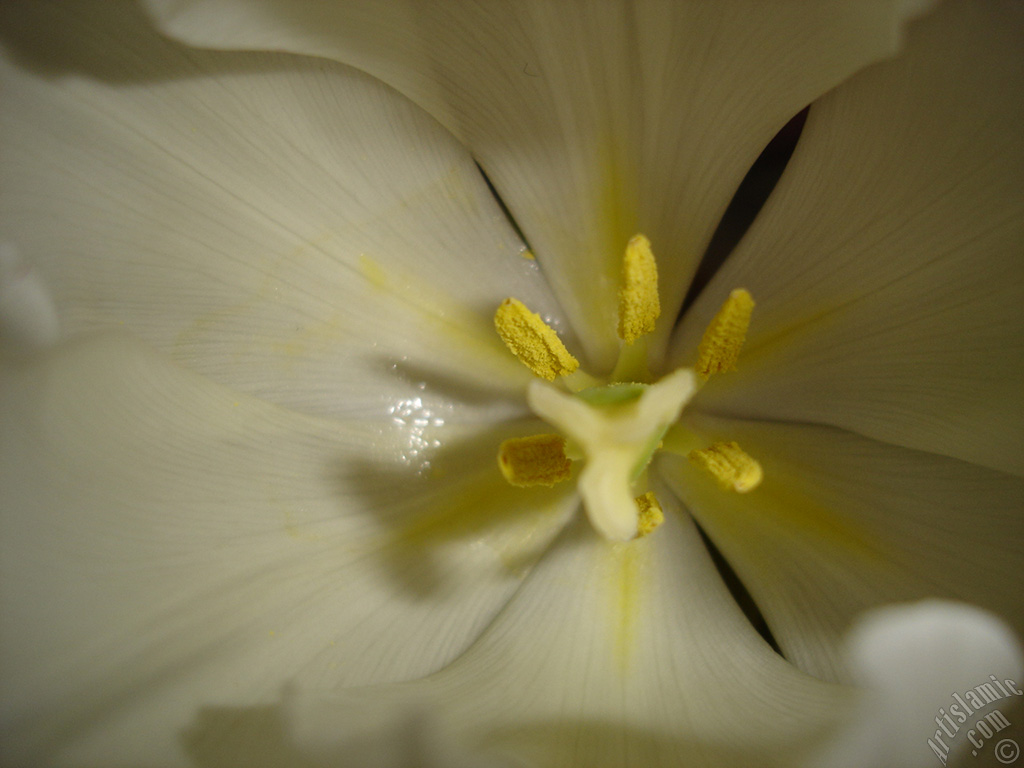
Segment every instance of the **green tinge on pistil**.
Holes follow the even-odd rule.
[[[581,449],[587,464],[578,479],[578,487],[591,522],[602,535],[613,540],[629,540],[637,535],[637,512],[634,485],[649,463],[664,433],[678,418],[683,408],[697,389],[696,375],[689,369],[680,369],[653,384],[638,390],[632,385],[611,384],[604,392],[592,392],[587,399],[563,392],[553,386],[537,381],[531,382],[527,394],[527,402],[533,411]]]

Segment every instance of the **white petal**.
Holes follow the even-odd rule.
[[[748,494],[729,493],[687,460],[669,456],[659,468],[749,590],[786,657],[804,669],[828,679],[844,677],[839,641],[857,615],[879,605],[936,596],[977,604],[1003,618],[1018,632],[1024,631],[1024,607],[1018,574],[1024,571],[1024,532],[1020,504],[1024,494],[1024,480],[958,460],[885,444],[833,428],[698,417],[684,411],[683,420],[709,443],[734,439],[764,467],[762,485]]]
[[[907,605],[891,606],[874,611],[858,620],[847,641],[848,662],[864,692],[845,734],[807,764],[811,768],[859,768],[866,765],[885,765],[894,768],[924,768],[971,751],[974,759],[985,752],[971,746],[969,733],[979,720],[990,725],[983,717],[1016,705],[1024,663],[1019,642],[1006,626],[992,615],[968,605],[933,600]],[[997,704],[992,710],[986,706],[975,712],[968,702],[965,708],[963,694],[983,685],[992,693],[981,701]],[[985,744],[984,731],[974,730],[974,741]],[[996,736],[987,750],[999,749]],[[1015,761],[1000,760],[1004,765]]]
[[[0,383],[0,484],[3,490],[0,524],[0,664],[4,668],[2,742],[15,763],[182,765],[189,749],[227,750],[237,729],[257,729],[288,679],[340,686],[388,682],[428,674],[461,653],[496,614],[576,504],[570,495],[549,491],[528,492],[505,485],[492,457],[497,438],[447,426],[427,435],[441,443],[419,472],[395,458],[404,438],[385,429],[315,420],[221,388],[118,335],[59,348],[51,357],[5,372]]]
[[[196,45],[301,51],[351,63],[395,86],[440,119],[481,161],[538,255],[595,368],[611,368],[617,348],[615,331],[619,264],[628,239],[638,231],[648,235],[659,258],[665,315],[674,317],[696,263],[740,180],[770,138],[792,115],[861,66],[892,53],[909,4],[885,0],[819,3],[604,1],[584,3],[443,1],[428,4],[370,1],[328,4],[283,2],[152,2],[148,4],[166,32]]]
[[[283,55],[244,55],[193,51],[160,38],[137,11],[121,4],[4,4],[3,109],[0,115],[0,231],[48,281],[68,334],[122,324],[212,378],[269,400],[318,414],[383,413],[401,400],[427,400],[435,410],[458,398],[481,401],[520,393],[531,375],[508,354],[493,330],[492,313],[503,298],[514,294],[559,325],[558,313],[535,262],[528,260],[468,153],[438,124],[402,97],[363,74],[335,64]]]
[[[686,319],[676,347],[677,365],[693,359],[704,326],[732,287],[745,286],[758,302],[737,373],[714,378],[691,406],[720,414],[831,424],[900,445],[937,452],[1024,475],[1024,327],[1019,309],[1024,300],[1021,246],[1024,241],[1024,101],[1006,96],[1024,89],[1024,7],[1015,2],[953,2],[911,28],[907,51],[897,60],[872,67],[814,105],[794,157],[758,221]]]
[[[776,655],[748,624],[718,576],[693,524],[665,497],[667,521],[649,536],[629,543],[611,543],[601,538],[579,517],[536,566],[512,601],[477,643],[450,666],[423,681],[347,692],[339,699],[308,689],[293,703],[292,718],[297,738],[321,753],[333,742],[336,760],[362,732],[358,710],[377,706],[393,724],[423,715],[448,744],[457,744],[485,765],[501,761],[528,766],[678,766],[682,755],[690,766],[789,765],[832,718],[842,717],[845,691],[804,676]]]

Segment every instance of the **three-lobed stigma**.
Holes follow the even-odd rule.
[[[635,538],[639,530],[636,486],[643,483],[647,468],[668,428],[677,420],[685,405],[696,391],[696,379],[691,370],[683,368],[644,388],[639,396],[612,402],[582,398],[538,381],[532,382],[527,391],[527,402],[534,412],[568,438],[583,453],[584,465],[576,483],[587,514],[595,529],[610,540],[623,541]]]

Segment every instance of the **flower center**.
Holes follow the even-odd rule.
[[[551,485],[572,478],[574,460],[585,462],[576,482],[588,516],[597,531],[608,539],[622,541],[649,534],[665,519],[654,493],[646,490],[648,465],[689,400],[711,375],[734,369],[754,305],[747,290],[734,290],[708,327],[698,349],[695,369],[681,368],[648,385],[630,379],[648,379],[646,343],[634,343],[653,331],[660,312],[656,263],[648,238],[638,234],[629,240],[623,260],[619,305],[618,334],[624,343],[615,369],[606,382],[585,373],[551,327],[515,298],[505,299],[495,313],[495,328],[512,353],[542,380],[530,383],[526,398],[532,410],[560,432],[507,440],[499,447],[498,464],[507,481],[516,486]],[[762,468],[733,441],[688,451],[688,458],[717,479],[722,487],[741,492],[752,490],[761,482]],[[678,425],[673,431],[673,446],[692,442],[678,435]]]
[[[591,522],[602,535],[612,540],[626,540],[636,537],[638,530],[638,514],[634,485],[640,482],[666,431],[678,418],[684,406],[696,390],[695,376],[690,369],[680,369],[647,387],[630,399],[616,402],[608,396],[619,391],[603,386],[574,395],[539,382],[532,382],[526,396],[531,409],[569,439],[569,444],[582,450],[585,465],[578,479],[578,487]]]

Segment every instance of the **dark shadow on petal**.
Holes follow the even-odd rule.
[[[337,482],[349,492],[355,488],[367,509],[374,510],[384,530],[377,553],[384,572],[404,593],[423,599],[448,587],[447,581],[460,575],[445,565],[445,553],[451,545],[462,548],[482,545],[483,539],[502,527],[507,533],[491,538],[486,546],[497,551],[503,568],[511,578],[522,578],[546,549],[561,524],[557,518],[565,517],[566,497],[574,492],[575,482],[569,481],[554,487],[517,488],[508,484],[498,468],[496,458],[499,444],[507,438],[551,431],[535,417],[483,427],[472,437],[427,449],[427,458],[416,468],[395,463],[387,465],[371,458],[338,468]],[[532,525],[514,526],[518,519],[532,521]]]
[[[746,768],[779,764],[777,760],[770,761],[763,748],[752,747],[750,740],[728,738],[728,728],[723,727],[716,738],[695,738],[683,732],[629,725],[617,720],[579,719],[562,719],[555,722],[540,721],[506,726],[496,723],[480,753],[505,757],[517,764],[553,764],[552,755],[567,761],[565,765],[585,765],[589,768],[620,768],[624,766],[713,765],[720,768]],[[693,692],[679,691],[681,695],[714,698],[713,692]],[[732,728],[743,728],[743,723],[733,721]],[[808,742],[814,738],[813,732],[807,735]],[[786,717],[780,714],[780,723]],[[805,749],[806,744],[795,745]]]
[[[801,134],[810,107],[807,107],[792,118],[767,145],[742,181],[721,220],[696,271],[676,320],[677,324],[734,249],[751,225],[776,185],[791,157]]]
[[[260,707],[207,707],[200,709],[194,720],[180,737],[185,752],[197,768],[313,768],[317,765],[306,757],[295,747],[287,732],[287,727],[279,705]]]
[[[277,65],[282,69],[293,68],[300,58],[286,55],[253,55],[244,53],[194,50],[167,39],[159,34],[137,3],[118,0],[98,3],[46,3],[42,2],[0,3],[0,45],[16,64],[41,75],[55,78],[73,74],[110,83],[154,82],[214,73],[267,71]]]

